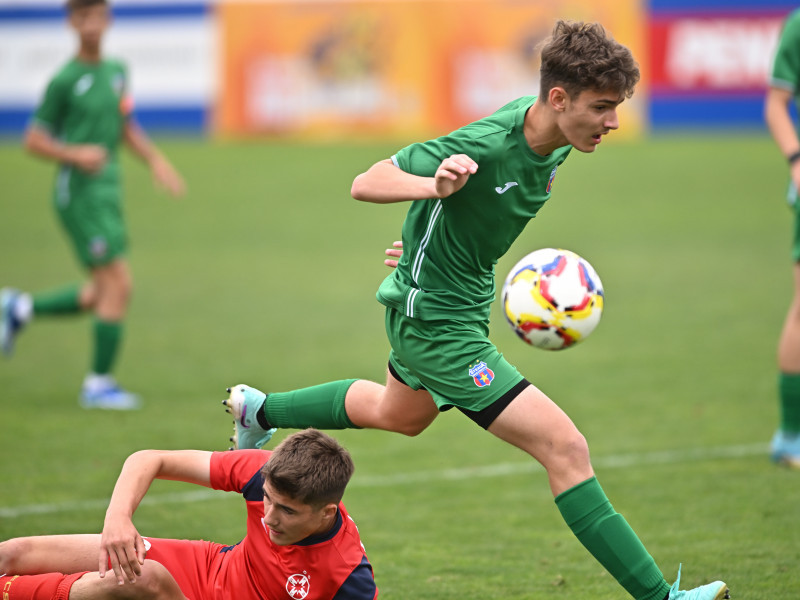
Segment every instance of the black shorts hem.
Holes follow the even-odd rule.
[[[465,408],[457,407],[460,411],[473,421],[484,429],[487,429],[509,404],[526,388],[532,384],[524,378],[494,402],[480,411],[473,411]]]

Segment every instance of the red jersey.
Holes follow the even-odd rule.
[[[239,450],[213,453],[211,460],[211,486],[215,489],[242,493],[247,507],[247,529],[245,538],[236,545],[228,546],[206,542],[148,539],[152,545],[146,556],[160,562],[169,570],[189,600],[374,600],[378,594],[372,571],[356,526],[340,502],[335,526],[327,534],[311,536],[295,544],[283,546],[272,543],[263,521],[263,480],[260,470],[272,452],[261,450]]]

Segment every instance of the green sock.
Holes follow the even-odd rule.
[[[121,322],[112,322],[95,319],[93,331],[94,333],[94,351],[92,372],[98,375],[102,375],[110,373],[117,356],[122,337],[123,327]]]
[[[781,406],[781,430],[786,433],[800,433],[800,374],[779,373],[779,394]]]
[[[669,586],[655,562],[623,517],[614,510],[596,478],[592,477],[558,495],[555,501],[564,519],[577,538],[635,600],[662,600],[669,592]]]
[[[301,428],[313,427],[321,429],[338,429],[357,428],[348,418],[345,408],[345,397],[349,388],[356,380],[351,379],[332,382],[298,390],[280,393],[270,393],[264,406],[264,413],[270,425],[280,428]]]
[[[73,284],[58,289],[43,293],[38,293],[33,296],[33,311],[35,315],[44,314],[49,314],[53,315],[62,314],[72,314],[81,312],[79,301],[81,285],[77,284]]]

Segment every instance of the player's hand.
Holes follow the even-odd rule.
[[[394,248],[388,249],[387,248],[385,252],[386,256],[395,257],[391,259],[385,259],[384,262],[385,265],[392,268],[396,268],[398,264],[399,259],[402,255],[403,251],[403,245],[402,241],[396,241],[392,244]]]
[[[144,541],[129,518],[107,515],[105,521],[101,538],[101,546],[99,560],[99,571],[100,577],[105,577],[110,565],[119,584],[122,585],[127,581],[133,584],[142,572],[141,567],[144,561],[146,552]]]
[[[175,168],[164,158],[160,156],[156,156],[151,160],[150,165],[152,175],[156,186],[165,190],[175,198],[185,195],[186,187],[184,180]]]
[[[791,178],[794,185],[797,190],[800,190],[800,161],[797,161],[791,165],[790,172]]]
[[[103,146],[90,144],[82,144],[71,147],[69,151],[70,162],[80,170],[90,174],[96,174],[100,172],[107,163],[108,156],[108,152]]]
[[[468,156],[464,154],[460,154],[450,156],[442,161],[434,176],[435,180],[435,186],[438,198],[445,198],[460,190],[466,183],[470,175],[474,174],[477,170],[478,166],[476,162]]]

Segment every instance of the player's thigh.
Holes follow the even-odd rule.
[[[101,536],[97,534],[35,536],[11,539],[0,544],[0,564],[5,572],[23,575],[53,572],[72,573],[98,570],[101,542]]]
[[[118,192],[114,186],[104,186],[87,186],[75,191],[74,195],[66,202],[56,203],[56,208],[62,224],[72,244],[79,261],[88,268],[106,264],[127,253],[127,235]]]
[[[491,433],[526,452],[543,464],[546,468],[559,462],[589,463],[588,449],[585,439],[568,415],[544,393],[533,385],[527,385],[504,409],[495,419],[488,429]]]
[[[216,574],[220,572],[222,562],[229,547],[220,544],[198,540],[181,540],[145,537],[146,560],[151,560],[163,565],[175,581],[186,597],[191,598],[200,598],[209,597],[210,590],[214,588]]]

